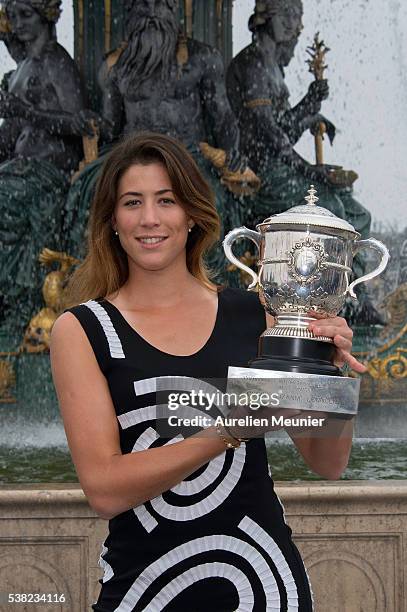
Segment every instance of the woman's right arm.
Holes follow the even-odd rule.
[[[51,360],[53,376],[69,446],[80,483],[91,506],[102,518],[109,519],[159,495],[177,484],[207,462],[225,451],[225,446],[213,428],[177,443],[123,455],[120,447],[118,423],[107,382],[99,367],[90,344],[80,324],[74,315],[68,312],[60,316],[53,327],[51,342]]]

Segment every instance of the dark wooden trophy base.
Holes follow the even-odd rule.
[[[300,373],[335,376],[341,376],[340,369],[333,364],[333,360],[336,346],[332,343],[301,338],[270,336],[262,336],[259,340],[259,346],[258,357],[249,363],[249,367],[261,369]]]
[[[259,346],[258,357],[248,363],[250,368],[289,372],[333,376],[342,376],[341,371],[333,362],[335,350],[335,344],[327,342],[300,338],[269,336],[262,336],[259,340]],[[353,418],[354,415],[340,414],[333,414],[333,418],[346,419]]]

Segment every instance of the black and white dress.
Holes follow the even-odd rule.
[[[168,491],[139,506],[120,514],[109,522],[109,534],[102,548],[100,563],[104,569],[101,592],[92,609],[99,612],[159,612],[240,612],[289,611],[310,612],[313,608],[311,590],[302,560],[291,538],[291,529],[285,524],[283,508],[275,492],[268,466],[264,439],[254,439],[237,449],[224,452]],[[173,356],[158,350],[143,339],[126,321],[116,307],[106,300],[91,301],[71,309],[81,324],[92,346],[100,368],[108,382],[119,424],[121,449],[124,454],[182,440],[180,432],[165,441],[157,432],[157,419],[161,416],[155,390],[188,391],[201,380],[225,378],[229,365],[244,366],[256,355],[258,338],[265,327],[264,312],[256,295],[237,289],[224,289],[219,292],[217,319],[212,334],[204,347],[191,356]]]

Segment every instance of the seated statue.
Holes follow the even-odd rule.
[[[4,78],[0,91],[0,118],[4,120],[0,126],[0,305],[4,317],[18,318],[20,324],[25,325],[35,309],[41,305],[41,288],[44,274],[38,263],[38,256],[44,247],[59,248],[63,207],[69,185],[70,174],[77,167],[82,155],[81,135],[90,131],[83,114],[84,105],[79,75],[76,65],[64,48],[57,43],[55,26],[60,14],[61,0],[3,0],[0,21],[0,36],[18,67]]]
[[[278,213],[302,202],[311,182],[316,187],[320,204],[342,218],[346,218],[364,238],[369,232],[371,217],[368,211],[353,198],[351,185],[334,180],[331,166],[310,164],[295,151],[295,145],[305,131],[310,129],[313,134],[323,121],[331,144],[335,135],[335,128],[332,123],[320,114],[322,100],[327,99],[329,91],[326,79],[317,80],[312,83],[303,99],[294,108],[289,105],[289,93],[284,76],[284,69],[291,61],[302,27],[302,0],[256,0],[255,10],[249,22],[249,28],[253,33],[253,42],[245,48],[232,60],[227,72],[227,92],[233,110],[238,118],[241,137],[241,150],[262,182],[262,188],[252,203],[251,218],[245,220],[248,225],[254,225],[273,213]]]
[[[218,196],[219,212],[228,207],[228,220],[231,227],[239,226],[240,222],[238,202],[220,185],[218,177],[200,150],[199,143],[206,142],[226,153],[225,166],[233,170],[240,168],[239,133],[236,119],[230,107],[226,93],[223,63],[219,52],[205,44],[188,38],[180,34],[178,18],[178,0],[157,0],[153,2],[141,2],[133,0],[128,16],[126,40],[118,49],[107,55],[99,72],[99,81],[103,96],[103,107],[98,123],[101,141],[109,144],[124,134],[146,131],[160,132],[180,139],[190,150],[212,184]],[[102,157],[86,168],[72,186],[68,200],[68,215],[65,220],[66,235],[70,241],[64,245],[64,250],[77,257],[83,255],[78,248],[85,244],[79,233],[84,224],[79,221],[86,218],[94,184],[103,161]]]

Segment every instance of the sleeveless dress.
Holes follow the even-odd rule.
[[[118,515],[109,521],[109,534],[103,545],[99,563],[104,569],[99,599],[91,608],[98,612],[159,612],[241,612],[288,611],[311,612],[314,608],[307,574],[298,551],[291,539],[291,531],[285,522],[283,508],[275,492],[268,465],[264,439],[253,439],[236,450],[227,450],[171,489],[143,504]],[[157,423],[160,413],[155,391],[159,388],[178,392],[191,389],[191,381],[199,384],[201,380],[226,378],[228,365],[245,366],[257,353],[257,341],[265,326],[264,311],[256,295],[243,290],[227,288],[219,291],[216,323],[208,342],[192,356],[174,356],[163,352],[149,344],[129,325],[116,307],[106,300],[91,301],[70,309],[80,322],[91,344],[100,368],[107,380],[118,419],[122,454],[133,452],[183,439],[175,430],[173,439],[164,439],[157,434]]]

